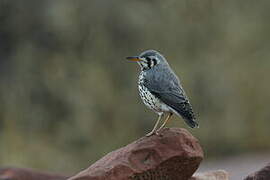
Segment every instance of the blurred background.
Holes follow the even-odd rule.
[[[264,154],[270,150],[269,132],[270,70],[270,36],[269,9],[270,1],[232,0],[224,1],[204,0],[186,0],[180,1],[144,0],[134,1],[120,0],[116,1],[102,0],[60,1],[50,0],[38,1],[34,0],[22,1],[0,0],[0,166],[10,166],[27,167],[71,174],[79,171],[111,151],[123,146],[144,135],[151,130],[158,116],[145,107],[139,97],[137,90],[138,65],[125,60],[126,56],[136,55],[145,50],[150,49],[158,50],[166,57],[176,73],[180,78],[198,116],[200,129],[190,130],[199,140],[205,151],[205,161],[215,161],[245,154]],[[183,121],[175,116],[168,126],[188,128]],[[222,166],[215,165],[219,170]]]

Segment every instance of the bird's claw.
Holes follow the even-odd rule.
[[[156,131],[151,131],[150,133],[146,134],[146,137],[149,137],[153,135],[158,135],[160,134]]]

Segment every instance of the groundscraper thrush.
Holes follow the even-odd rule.
[[[193,112],[192,107],[186,94],[182,87],[180,82],[178,78],[170,67],[168,63],[164,57],[158,52],[154,50],[148,50],[143,52],[138,56],[127,57],[128,60],[135,61],[140,65],[141,69],[138,82],[138,87],[140,96],[142,100],[147,107],[151,109],[159,115],[158,119],[154,127],[151,132],[146,135],[149,136],[156,134],[164,127],[173,114],[175,114],[182,117],[187,124],[192,128],[199,127]],[[168,114],[163,124],[158,128],[158,125],[164,114]]]

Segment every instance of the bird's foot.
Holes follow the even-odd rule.
[[[158,135],[160,134],[156,131],[152,131],[148,133],[147,132],[146,137],[149,137],[153,135]]]
[[[157,130],[155,131],[158,133],[165,128],[161,127]]]
[[[162,127],[161,127],[155,131],[160,134],[160,132],[161,132],[165,129],[167,128],[164,126]]]

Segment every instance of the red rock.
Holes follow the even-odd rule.
[[[265,166],[265,167],[258,171],[251,174],[243,180],[270,180],[270,163]]]
[[[31,169],[19,168],[4,168],[0,169],[0,180],[64,180],[68,178],[69,177],[58,175],[53,174],[38,172]]]
[[[70,178],[67,180],[132,180],[130,179],[139,180],[156,180],[160,179],[173,180],[186,180],[191,177],[198,167],[203,158],[203,151],[199,144],[197,139],[192,136],[186,129],[172,128],[170,129],[164,129],[160,134],[160,136],[155,135],[150,137],[144,137],[126,146],[108,154],[85,170]]]
[[[188,180],[229,180],[229,176],[227,172],[223,170],[215,170],[217,171],[212,171],[201,173],[196,173]]]

